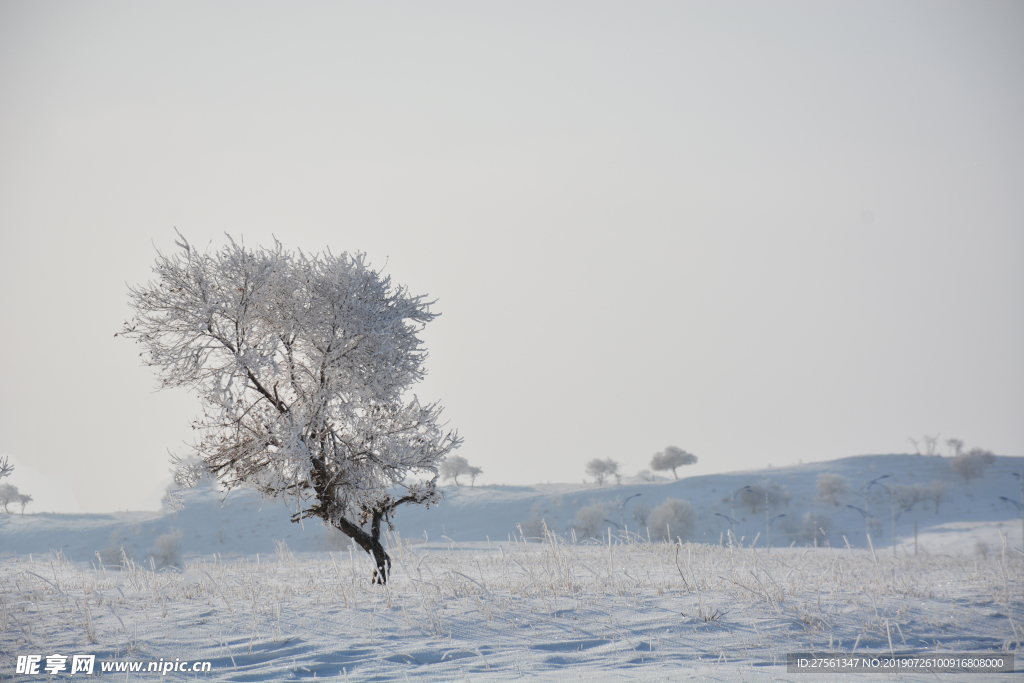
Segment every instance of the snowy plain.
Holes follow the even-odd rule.
[[[936,680],[932,673],[806,675],[786,672],[788,652],[933,652],[1016,653],[1024,636],[1024,566],[1018,510],[999,496],[1019,500],[1024,458],[1000,457],[982,476],[965,484],[951,473],[949,458],[891,455],[854,457],[786,468],[624,484],[448,487],[438,507],[400,510],[388,544],[395,564],[388,587],[371,585],[369,558],[318,523],[290,524],[285,504],[243,490],[226,495],[209,485],[188,491],[182,511],[83,515],[33,514],[0,516],[0,680],[42,680],[13,673],[18,654],[96,654],[98,661],[210,661],[211,674],[169,673],[172,679],[256,681],[320,678],[347,680],[786,680]],[[668,498],[686,499],[696,509],[696,524],[676,542],[659,541],[635,520],[637,506],[655,507]],[[891,508],[878,485],[867,498],[858,488],[884,474],[887,485],[945,482],[950,496],[938,506],[926,501],[899,515],[893,544]],[[766,511],[734,504],[731,495],[744,486],[765,483],[786,487],[792,498],[769,512],[771,547],[765,546]],[[821,473],[843,474],[852,487],[838,505],[817,500],[815,482]],[[608,522],[588,539],[580,531],[579,510],[603,504]],[[1016,662],[1017,674],[971,674],[971,680],[1020,680],[1024,662]],[[868,509],[878,518],[870,544],[862,514],[846,504]],[[100,674],[113,680],[145,680],[158,674]],[[807,535],[807,512],[828,533]]]

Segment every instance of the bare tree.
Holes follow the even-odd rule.
[[[315,255],[288,252],[281,247],[249,249],[231,240],[217,253],[200,253],[179,235],[177,255],[156,257],[154,281],[129,290],[134,316],[121,333],[142,345],[147,364],[155,369],[165,386],[196,390],[204,412],[193,424],[199,438],[193,449],[210,473],[229,489],[249,483],[268,496],[284,498],[293,507],[292,522],[315,517],[341,530],[374,558],[374,581],[385,583],[391,562],[381,542],[381,524],[391,525],[396,509],[405,504],[435,504],[439,499],[436,486],[439,462],[462,442],[456,433],[442,429],[439,404],[421,405],[416,398],[405,402],[406,391],[424,376],[425,351],[418,335],[424,324],[437,317],[424,297],[413,295],[369,267],[363,254]]]
[[[946,440],[946,443],[949,449],[951,456],[955,457],[961,454],[964,443],[963,440],[952,438]]]
[[[841,475],[833,473],[820,473],[816,481],[817,495],[818,499],[824,502],[829,503],[837,507],[840,505],[840,498],[846,495],[850,492],[850,486],[847,478]]]
[[[10,465],[8,456],[0,459],[0,479],[8,476],[12,473],[14,468]]]
[[[622,479],[619,473],[619,463],[609,458],[604,460],[598,459],[594,459],[588,462],[586,466],[586,473],[593,478],[600,487],[610,477],[615,477],[618,482]]]
[[[651,464],[651,469],[655,471],[662,471],[671,470],[675,479],[679,479],[676,471],[678,467],[693,464],[698,460],[696,456],[681,449],[675,446],[668,446],[664,451],[657,453],[652,457]]]

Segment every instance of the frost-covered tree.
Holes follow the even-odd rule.
[[[17,487],[8,483],[0,484],[0,505],[2,505],[5,513],[9,513],[8,505],[16,504],[21,502],[22,496],[19,492]]]
[[[586,506],[581,507],[577,512],[576,520],[573,526],[580,536],[585,538],[599,535],[604,533],[604,531],[610,523],[606,519],[609,512],[609,506],[604,503],[597,502]]]
[[[292,522],[317,517],[342,531],[374,558],[374,581],[385,583],[391,562],[381,543],[381,523],[391,525],[396,509],[403,504],[434,504],[440,499],[436,487],[440,461],[462,442],[455,432],[442,429],[439,404],[422,405],[405,392],[424,376],[425,351],[418,335],[424,324],[437,317],[424,297],[415,295],[371,269],[363,255],[289,253],[281,246],[251,249],[232,240],[218,252],[200,252],[179,235],[178,252],[171,256],[158,253],[152,282],[129,289],[134,316],[121,333],[141,344],[146,364],[156,370],[164,387],[183,387],[197,392],[204,410],[193,426],[198,436],[194,448],[204,468],[229,489],[249,483],[268,496],[284,498],[293,509]],[[200,474],[195,465],[186,465],[178,475],[179,484],[193,484]]]
[[[637,503],[632,512],[632,518],[642,526],[646,526],[651,510],[642,502]]]
[[[18,498],[17,502],[20,506],[20,514],[24,514],[25,507],[28,503],[32,502],[33,498],[31,495],[25,494],[20,494]]]
[[[894,490],[895,502],[898,508],[903,511],[908,511],[918,504],[930,499],[930,487],[922,483],[915,483],[908,485],[895,485]]]
[[[948,485],[944,482],[933,480],[928,488],[928,500],[933,502],[936,516],[938,514],[941,503],[946,502],[949,498],[948,489]]]
[[[653,471],[664,471],[671,470],[675,479],[678,479],[677,468],[683,466],[693,464],[697,462],[697,457],[675,446],[669,446],[663,451],[655,454],[652,458],[650,466]]]
[[[983,475],[985,468],[995,462],[995,457],[990,451],[974,448],[966,453],[961,453],[953,458],[951,462],[951,468],[955,474],[963,478],[965,483],[969,482],[971,478],[981,477]]]
[[[764,510],[766,504],[774,510],[783,505],[788,506],[792,498],[792,494],[786,487],[773,482],[761,481],[759,484],[743,488],[737,492],[736,498],[742,506],[749,507],[752,513]]]
[[[598,485],[602,485],[609,477],[615,477],[618,482],[622,476],[619,473],[619,463],[609,458],[604,460],[598,459],[594,459],[588,462],[586,466],[586,473],[593,478]]]
[[[651,511],[647,518],[647,526],[653,536],[669,541],[678,537],[685,538],[691,534],[696,520],[696,513],[694,507],[687,501],[669,498]]]
[[[850,492],[850,486],[847,478],[841,475],[833,473],[822,473],[818,475],[816,482],[817,494],[818,499],[822,501],[839,507],[841,498]]]
[[[5,457],[0,460],[0,479],[9,476],[13,471],[13,466],[11,466],[9,462],[9,458]]]
[[[460,456],[449,456],[440,464],[439,471],[441,480],[449,480],[454,482],[456,486],[460,485],[458,481],[458,476],[470,476],[471,482],[475,482],[475,478],[482,473],[482,468],[471,466],[466,459]]]

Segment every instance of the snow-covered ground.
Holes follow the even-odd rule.
[[[919,456],[863,456],[782,469],[600,487],[573,485],[451,487],[438,508],[401,510],[390,543],[395,565],[388,587],[371,586],[369,560],[317,523],[290,524],[284,504],[239,491],[227,497],[208,487],[187,492],[185,509],[176,513],[2,516],[0,529],[0,680],[44,678],[14,674],[17,655],[96,654],[98,661],[209,661],[213,671],[198,678],[221,680],[286,680],[311,677],[357,680],[822,680],[785,671],[787,652],[939,652],[1016,653],[1024,636],[1024,566],[1017,509],[999,497],[1018,499],[1024,458],[1000,458],[982,477],[964,485],[951,475],[948,459]],[[696,524],[680,543],[650,542],[633,515],[639,502],[651,510],[668,498],[686,499],[697,509]],[[946,482],[950,496],[938,506],[922,503],[898,516],[894,549],[889,499],[866,497],[856,489],[884,474],[887,485]],[[793,497],[770,514],[772,549],[765,547],[765,512],[730,504],[733,491],[766,480],[786,487]],[[844,475],[853,489],[837,505],[816,500],[815,480],[823,472]],[[603,504],[608,520],[590,540],[582,538],[580,510]],[[834,680],[935,680],[932,674],[835,674]],[[832,522],[816,548],[802,523],[808,511],[812,520]],[[847,502],[883,519],[869,545],[862,515]],[[978,680],[1019,680],[1024,662],[1017,662],[1017,674],[988,674]],[[140,680],[157,674],[105,674],[117,680]],[[729,542],[730,521],[714,513],[736,518],[735,541]]]

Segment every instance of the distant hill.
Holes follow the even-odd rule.
[[[826,544],[866,546],[865,516],[847,504],[864,509],[875,518],[872,541],[877,549],[892,546],[892,513],[886,492],[876,484],[867,500],[862,489],[870,480],[889,475],[880,481],[895,491],[900,486],[945,484],[948,497],[935,511],[934,501],[917,502],[908,512],[897,509],[896,536],[905,551],[913,553],[916,521],[919,552],[968,554],[1001,551],[1004,533],[1011,548],[1021,548],[1021,523],[1016,507],[1000,498],[1020,499],[1020,484],[1010,473],[1024,471],[1023,457],[998,457],[982,476],[966,484],[950,470],[950,458],[914,455],[870,455],[782,468],[681,478],[677,481],[628,484],[444,487],[445,500],[437,507],[402,507],[395,518],[396,530],[409,542],[475,543],[505,541],[514,536],[538,536],[545,525],[556,533],[571,534],[581,507],[605,505],[604,539],[625,529],[646,539],[648,531],[637,522],[638,506],[652,510],[669,498],[685,499],[696,508],[696,525],[686,540],[711,543],[726,542],[732,524],[725,516],[736,519],[735,535],[745,543],[765,544],[765,510],[744,505],[742,491],[732,506],[730,497],[744,486],[766,486],[790,495],[788,502],[779,501],[768,513],[772,546]],[[181,556],[274,553],[280,540],[294,552],[335,551],[348,548],[348,538],[315,520],[292,525],[286,505],[278,500],[262,500],[255,491],[236,491],[227,496],[208,485],[184,492],[186,507],[178,512],[129,512],[105,514],[0,514],[0,557],[61,550],[71,560],[115,562],[122,547],[129,558],[148,563],[161,536],[180,532]],[[845,476],[851,489],[836,505],[817,499],[816,480],[823,473]]]

